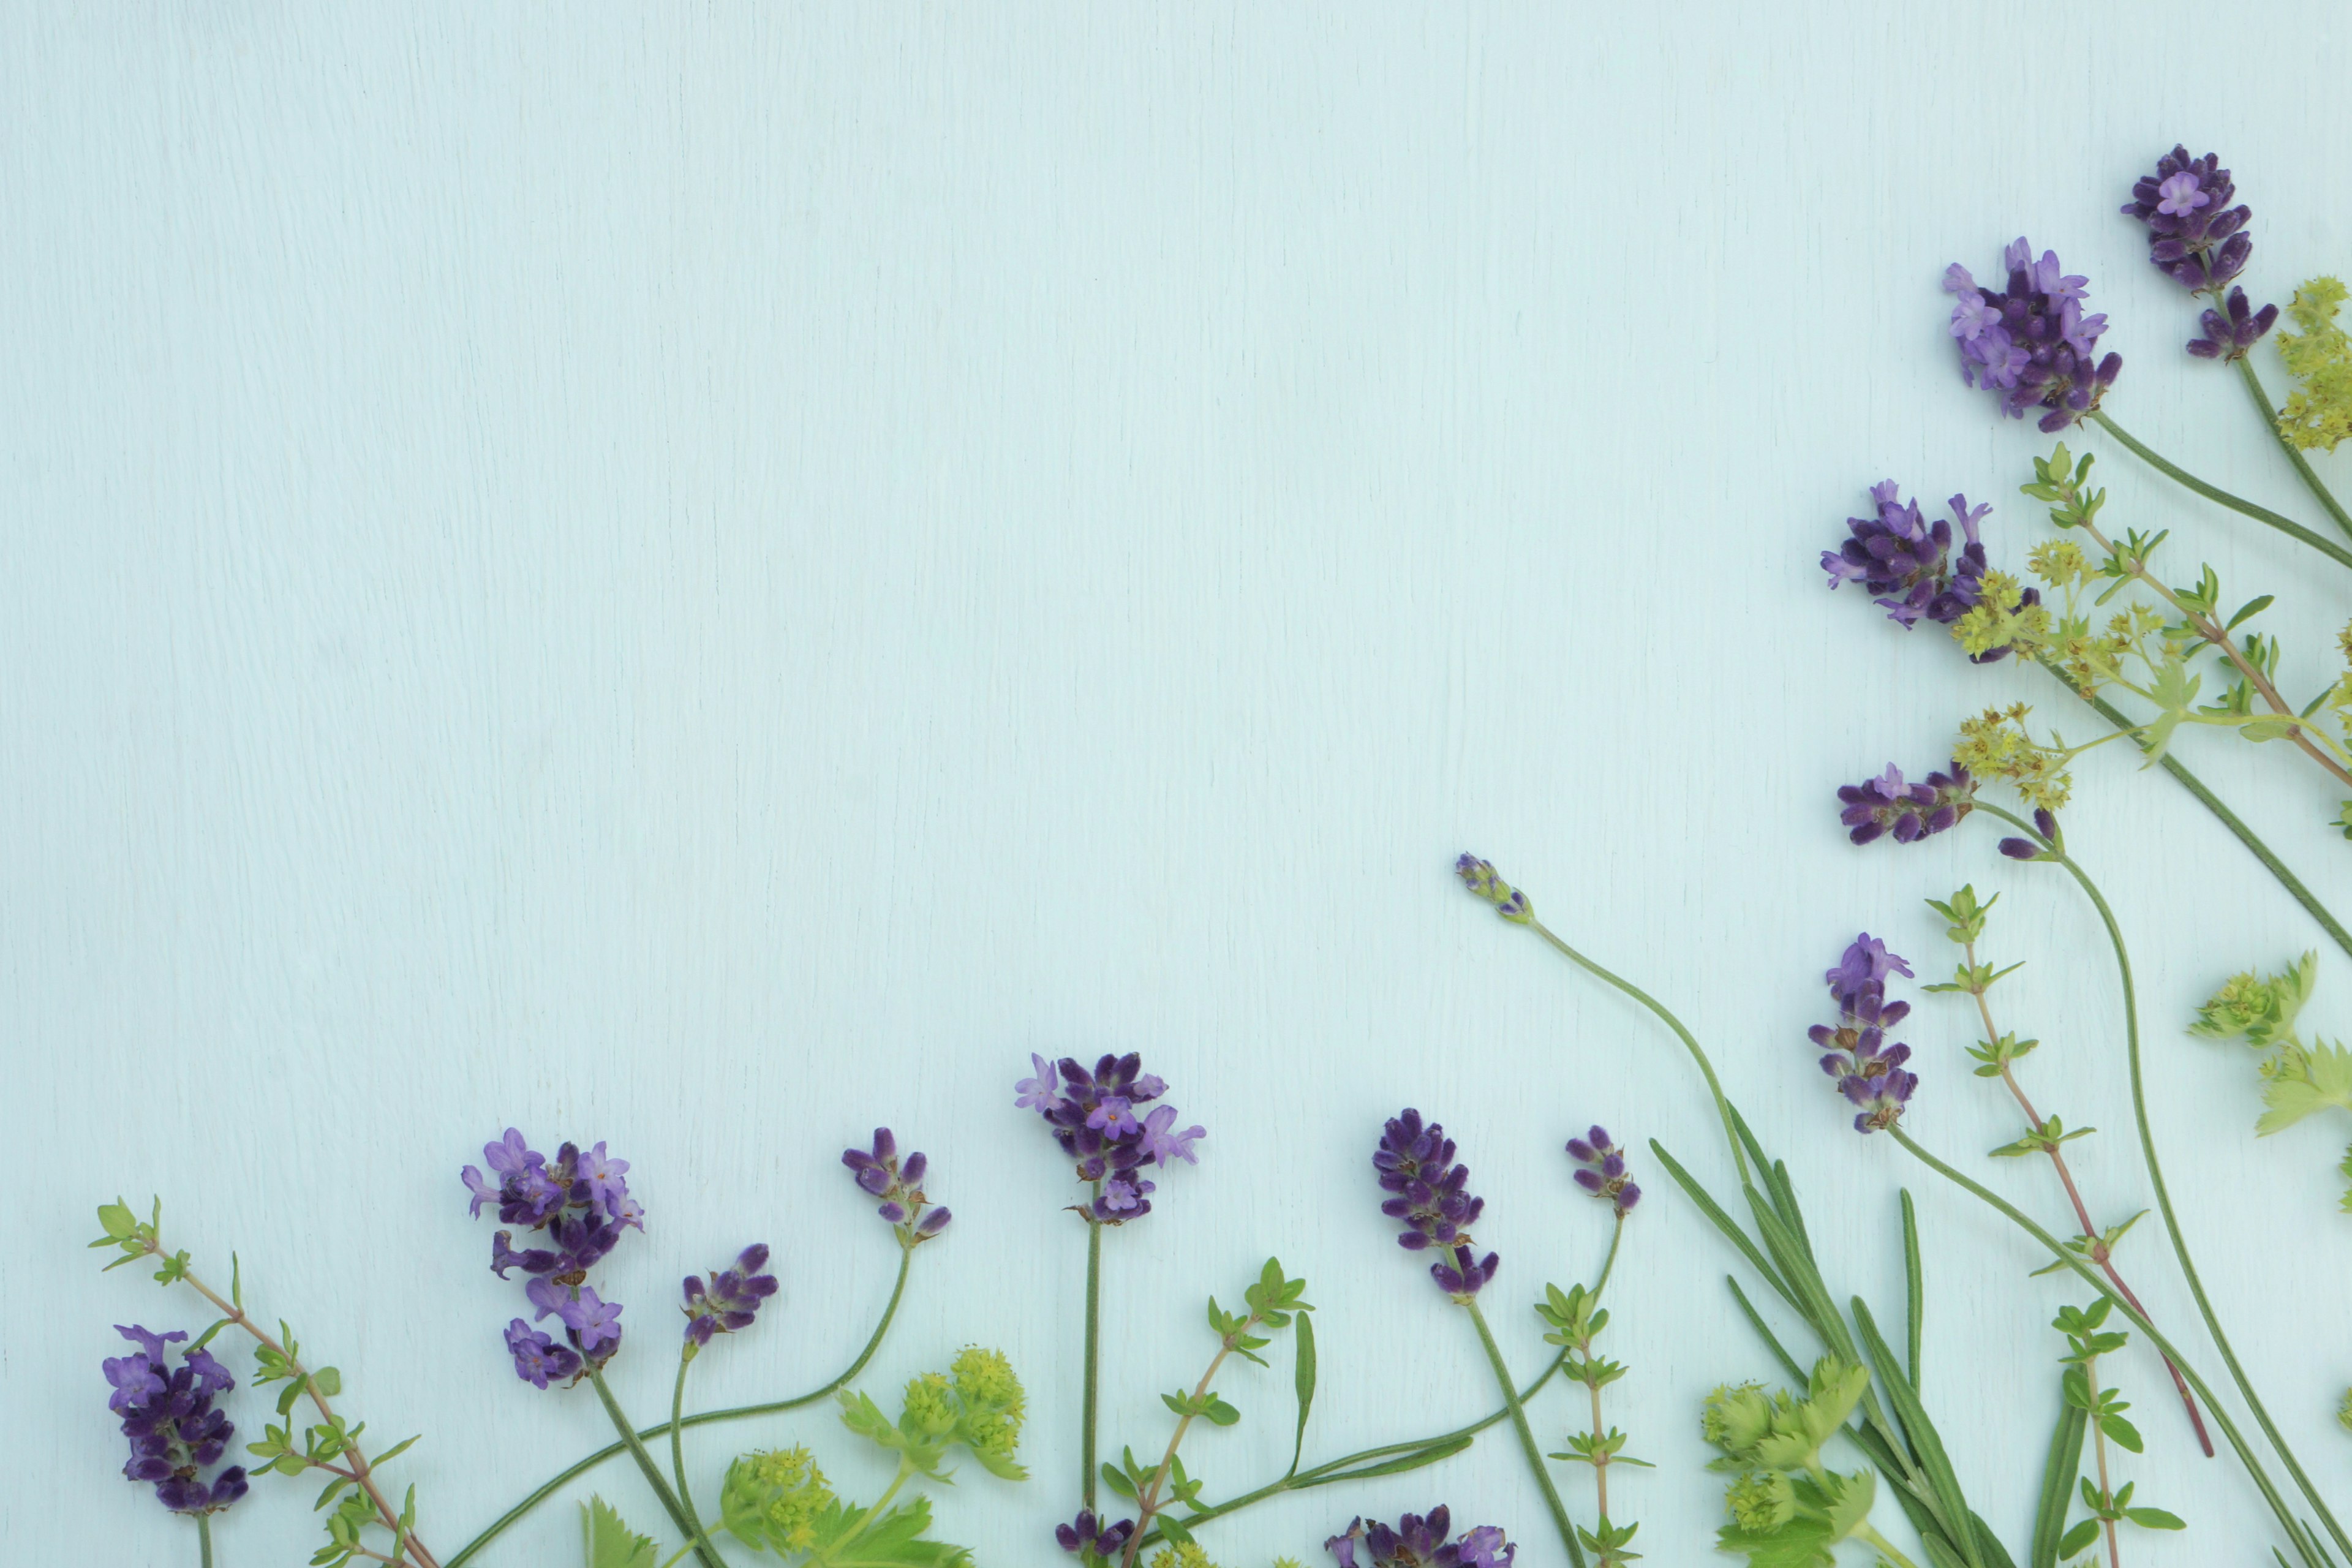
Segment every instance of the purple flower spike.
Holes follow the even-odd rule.
[[[1908,1002],[1886,1000],[1885,984],[1890,976],[1912,976],[1908,963],[1866,932],[1860,934],[1824,977],[1840,1016],[1834,1026],[1815,1026],[1808,1033],[1813,1046],[1826,1049],[1818,1064],[1857,1110],[1853,1125],[1864,1134],[1895,1125],[1916,1087],[1917,1078],[1905,1067],[1912,1054],[1907,1045],[1888,1042],[1887,1034],[1910,1014]]]
[[[1619,1216],[1630,1212],[1641,1199],[1641,1189],[1631,1180],[1622,1150],[1612,1142],[1606,1130],[1595,1124],[1583,1138],[1570,1138],[1566,1151],[1584,1167],[1573,1173],[1576,1183],[1592,1195],[1611,1202]]]
[[[2254,310],[2242,288],[2231,287],[2224,310],[2206,309],[2201,317],[2202,334],[2187,344],[2188,352],[2195,356],[2232,361],[2243,358],[2252,344],[2268,332],[2275,321],[2280,311],[2274,303]]]
[[[2105,316],[2084,314],[2087,279],[2065,274],[2053,252],[2044,251],[2037,262],[2022,237],[2005,250],[2006,290],[1980,289],[1964,266],[1948,267],[1943,287],[1958,300],[1950,321],[1967,384],[1995,393],[2006,416],[2021,418],[2030,407],[2044,409],[2039,427],[2045,432],[2059,431],[2092,414],[2120,372],[2119,355],[2097,356],[2095,344],[2106,325]]]
[[[927,1210],[929,1202],[922,1184],[928,1171],[928,1158],[919,1152],[909,1153],[903,1162],[898,1156],[895,1135],[887,1127],[875,1129],[872,1152],[852,1147],[843,1152],[842,1163],[851,1170],[861,1191],[880,1200],[876,1212],[898,1231],[902,1246],[911,1247],[939,1235],[948,1223],[949,1213],[944,1207]]]
[[[1823,552],[1820,562],[1832,589],[1851,581],[1863,586],[1895,623],[1908,629],[1924,618],[1948,626],[1979,605],[1989,558],[1980,539],[1980,523],[1990,509],[1987,504],[1970,508],[1964,494],[1953,495],[1947,503],[1952,517],[1927,521],[1916,501],[1903,501],[1897,483],[1890,479],[1871,488],[1874,516],[1847,519],[1849,536],[1835,551]],[[1954,552],[1956,523],[1961,544]]]
[[[1447,1293],[1465,1302],[1494,1277],[1499,1260],[1494,1253],[1475,1260],[1469,1228],[1483,1213],[1483,1200],[1468,1193],[1469,1167],[1454,1163],[1455,1144],[1445,1137],[1442,1124],[1424,1121],[1417,1110],[1408,1108],[1388,1122],[1371,1161],[1380,1186],[1391,1195],[1381,1204],[1383,1215],[1406,1222],[1398,1242],[1409,1251],[1437,1247],[1451,1258],[1431,1265],[1431,1275]]]
[[[2032,861],[2040,858],[2042,851],[2037,846],[2021,837],[2003,837],[1998,844],[1999,852],[2012,859],[2022,861]]]
[[[583,1355],[600,1365],[618,1350],[620,1306],[604,1303],[585,1284],[587,1273],[614,1248],[625,1228],[644,1229],[644,1209],[628,1192],[625,1178],[630,1163],[611,1155],[602,1141],[583,1152],[577,1142],[564,1142],[552,1161],[530,1146],[520,1131],[509,1127],[499,1141],[484,1146],[484,1159],[496,1183],[471,1165],[460,1172],[476,1216],[487,1204],[496,1204],[501,1224],[524,1227],[551,1245],[516,1249],[512,1230],[500,1229],[493,1237],[491,1268],[503,1279],[519,1268],[526,1277],[525,1291],[539,1321],[554,1314],[565,1322],[570,1349],[515,1319],[505,1336],[520,1378],[542,1389],[573,1377]]]
[[[1905,845],[1950,829],[1973,810],[1977,782],[1968,770],[1953,761],[1949,772],[1932,772],[1923,784],[1907,784],[1899,769],[1891,763],[1884,774],[1855,785],[1840,786],[1841,817],[1853,843],[1864,846],[1887,835]]]
[[[1406,1513],[1392,1526],[1376,1521],[1368,1526],[1360,1517],[1353,1521],[1346,1532],[1328,1539],[1325,1545],[1339,1568],[1511,1568],[1517,1552],[1500,1528],[1489,1525],[1472,1528],[1454,1540],[1448,1540],[1451,1525],[1449,1510],[1440,1505],[1424,1517]]]
[[[2143,222],[2149,228],[2151,262],[2185,288],[2200,292],[2213,291],[2240,275],[2251,255],[2250,207],[2231,205],[2236,191],[2229,170],[2219,167],[2217,153],[2191,159],[2182,145],[2158,160],[2154,173],[2137,181],[2131,200],[2120,211]]]
[[[1058,1525],[1055,1530],[1056,1540],[1064,1551],[1072,1553],[1088,1553],[1105,1562],[1117,1562],[1134,1530],[1134,1521],[1122,1521],[1116,1523],[1098,1520],[1091,1510],[1082,1510],[1072,1523]]]
[[[1139,1055],[1102,1056],[1090,1070],[1074,1058],[1049,1066],[1042,1056],[1032,1055],[1033,1076],[1016,1085],[1018,1107],[1038,1110],[1064,1152],[1074,1161],[1077,1179],[1096,1188],[1086,1203],[1072,1206],[1093,1223],[1121,1225],[1148,1214],[1157,1184],[1141,1174],[1149,1167],[1165,1168],[1178,1161],[1198,1164],[1193,1144],[1207,1134],[1200,1124],[1177,1131],[1178,1112],[1171,1104],[1152,1104],[1167,1092],[1164,1079],[1141,1071]]]
[[[235,1380],[221,1363],[202,1348],[187,1351],[174,1368],[166,1346],[186,1342],[185,1331],[155,1332],[138,1325],[117,1326],[117,1333],[138,1347],[135,1354],[102,1360],[101,1368],[112,1391],[108,1404],[130,1446],[123,1473],[127,1479],[152,1486],[158,1500],[171,1511],[197,1515],[219,1511],[244,1496],[248,1488],[246,1470],[232,1465],[206,1482],[199,1472],[221,1462],[236,1430],[225,1414],[213,1406],[213,1400],[235,1388]]]
[[[775,1277],[764,1271],[771,1253],[765,1244],[755,1244],[744,1249],[730,1268],[710,1273],[707,1287],[703,1279],[688,1275],[683,1282],[683,1310],[688,1319],[683,1336],[698,1349],[707,1347],[715,1334],[733,1332],[751,1326],[761,1303],[777,1293],[780,1288]]]

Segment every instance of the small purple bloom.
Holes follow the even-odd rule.
[[[1491,863],[1465,852],[1458,857],[1455,866],[1456,874],[1471,892],[1495,907],[1499,917],[1515,923],[1528,924],[1534,921],[1531,902],[1523,892],[1504,881]]]
[[[1139,1144],[1147,1159],[1165,1166],[1178,1157],[1194,1165],[1199,1162],[1191,1145],[1205,1134],[1205,1129],[1196,1124],[1181,1132],[1170,1132],[1178,1113],[1173,1106],[1162,1105],[1153,1109],[1144,1121]]]
[[[1072,1523],[1057,1525],[1055,1531],[1056,1542],[1066,1552],[1087,1553],[1107,1562],[1118,1560],[1135,1527],[1132,1520],[1113,1523],[1097,1518],[1091,1510],[1082,1510]]]
[[[593,1289],[583,1285],[576,1288],[574,1297],[559,1311],[575,1344],[589,1360],[602,1363],[618,1349],[623,1332],[617,1321],[624,1309],[619,1304],[603,1302]]]
[[[1172,1131],[1178,1113],[1173,1106],[1158,1105],[1139,1114],[1139,1109],[1160,1099],[1168,1089],[1163,1079],[1142,1071],[1139,1054],[1122,1056],[1102,1055],[1091,1070],[1075,1058],[1065,1058],[1049,1068],[1042,1057],[1032,1055],[1034,1076],[1017,1084],[1019,1107],[1038,1109],[1060,1147],[1075,1163],[1076,1179],[1096,1187],[1086,1203],[1073,1206],[1095,1224],[1124,1224],[1150,1213],[1156,1184],[1140,1174],[1147,1166],[1165,1166],[1178,1159],[1198,1163],[1191,1144],[1207,1133],[1197,1124],[1180,1133]]]
[[[569,1380],[580,1370],[581,1357],[567,1346],[558,1345],[549,1334],[532,1330],[521,1318],[512,1319],[506,1332],[506,1343],[513,1360],[517,1377],[544,1391],[553,1382]]]
[[[1874,516],[1847,519],[1849,536],[1837,550],[1822,552],[1820,561],[1832,590],[1848,582],[1859,584],[1895,623],[1908,629],[1923,619],[1952,626],[1982,600],[1982,581],[1990,566],[1979,531],[1990,505],[1969,506],[1964,493],[1948,498],[1949,518],[1927,521],[1916,500],[1903,501],[1898,485],[1891,479],[1871,488]],[[2006,646],[1972,658],[1978,663],[1992,663],[2011,651]],[[2038,590],[2027,589],[2021,604],[2039,604]],[[1954,523],[1959,528],[1961,544],[1955,552]]]
[[[225,1509],[247,1493],[247,1480],[243,1468],[230,1466],[207,1483],[199,1472],[220,1463],[235,1433],[234,1426],[212,1403],[236,1386],[226,1367],[201,1347],[186,1351],[177,1367],[172,1366],[167,1346],[186,1342],[188,1335],[177,1331],[159,1334],[139,1325],[117,1326],[118,1334],[140,1347],[137,1354],[102,1360],[101,1368],[112,1390],[108,1408],[118,1416],[130,1453],[122,1471],[126,1479],[152,1487],[159,1501],[174,1512],[200,1514]]]
[[[2139,177],[2122,212],[2145,223],[2149,232],[2151,262],[2185,288],[2200,292],[2216,291],[2237,277],[2251,256],[2250,207],[2230,205],[2236,193],[2230,171],[2219,167],[2217,153],[2192,160],[2182,145],[2158,160],[2154,174]]]
[[[2083,314],[2088,279],[2066,273],[2053,251],[2032,259],[2031,246],[2021,237],[2004,250],[2007,289],[1981,289],[1958,263],[1948,268],[1943,288],[1958,298],[1950,323],[1967,384],[1996,393],[2005,415],[2021,418],[2030,407],[2044,410],[2039,425],[2045,433],[2060,430],[2093,414],[2121,370],[2119,355],[2096,356],[2095,345],[2106,324],[2105,316]]]
[[[1620,1216],[1631,1211],[1640,1200],[1641,1189],[1632,1181],[1622,1150],[1612,1143],[1606,1130],[1595,1124],[1582,1138],[1570,1138],[1565,1150],[1584,1167],[1573,1173],[1576,1183],[1590,1194],[1611,1203]]]
[[[1449,1510],[1440,1505],[1424,1517],[1405,1513],[1394,1526],[1355,1519],[1346,1531],[1325,1542],[1339,1568],[1510,1568],[1517,1550],[1497,1526],[1479,1526],[1465,1531],[1456,1540],[1448,1540],[1451,1527]]]
[[[1906,1066],[1912,1054],[1907,1045],[1888,1042],[1886,1034],[1910,1014],[1908,1002],[1886,1000],[1885,983],[1893,975],[1913,976],[1907,962],[1864,931],[1856,937],[1824,977],[1840,1016],[1835,1026],[1814,1026],[1808,1033],[1813,1046],[1827,1048],[1818,1064],[1836,1082],[1839,1090],[1857,1110],[1853,1125],[1864,1134],[1893,1126],[1900,1117],[1918,1082]]]
[[[1016,1108],[1036,1110],[1042,1114],[1048,1113],[1058,1100],[1059,1077],[1055,1068],[1042,1055],[1032,1053],[1033,1077],[1016,1083]]]
[[[1973,811],[1977,780],[1955,760],[1948,772],[1932,772],[1923,784],[1906,784],[1899,769],[1891,764],[1884,775],[1838,788],[1842,821],[1854,845],[1865,845],[1890,834],[1896,843],[1906,844],[1948,830]]]
[[[2211,205],[2212,196],[2200,188],[2198,175],[2184,169],[2162,180],[2158,188],[2159,202],[2156,211],[2168,216],[2186,217],[2198,208]]]
[[[881,1200],[876,1212],[898,1231],[902,1245],[910,1247],[938,1235],[949,1221],[949,1210],[935,1207],[926,1214],[929,1202],[922,1184],[928,1171],[928,1158],[919,1151],[899,1161],[895,1136],[887,1127],[875,1129],[872,1152],[852,1147],[843,1152],[842,1163],[851,1170],[860,1190]]]
[[[1137,1131],[1139,1124],[1132,1113],[1129,1101],[1123,1098],[1114,1096],[1104,1099],[1088,1115],[1087,1125],[1114,1139]]]
[[[684,1337],[698,1348],[707,1346],[715,1334],[733,1332],[751,1325],[761,1304],[780,1290],[778,1279],[764,1271],[771,1251],[763,1243],[744,1248],[730,1268],[710,1273],[707,1287],[702,1278],[688,1275],[683,1282],[684,1310],[688,1318]]]

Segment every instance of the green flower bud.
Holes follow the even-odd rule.
[[[1795,1504],[1792,1486],[1787,1476],[1775,1472],[1753,1472],[1744,1475],[1731,1484],[1726,1495],[1726,1507],[1736,1526],[1746,1531],[1768,1532],[1779,1530],[1793,1517]]]
[[[1009,1461],[1013,1458],[1025,1415],[1025,1393],[1003,1352],[972,1345],[961,1352],[951,1364],[954,1391],[963,1408],[956,1436],[980,1457]]]
[[[834,1492],[805,1446],[784,1450],[757,1452],[739,1457],[730,1468],[721,1488],[721,1523],[729,1532],[755,1549],[772,1549],[781,1553],[808,1551],[816,1542],[816,1519],[835,1501]]]
[[[1737,1385],[1720,1385],[1708,1395],[1702,1413],[1702,1433],[1706,1440],[1736,1457],[1751,1452],[1771,1428],[1772,1405],[1762,1392],[1760,1384],[1751,1382]]]

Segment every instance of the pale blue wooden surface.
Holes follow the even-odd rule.
[[[2220,146],[2257,211],[2251,282],[2352,267],[2341,164],[2350,46],[2329,7],[684,7],[550,18],[524,6],[0,6],[0,1036],[10,1057],[16,1222],[0,1300],[10,1563],[189,1563],[189,1535],[119,1478],[99,1363],[113,1322],[200,1323],[184,1299],[77,1250],[104,1198],[164,1194],[174,1234],[345,1371],[345,1405],[387,1437],[424,1430],[410,1468],[445,1554],[564,1457],[607,1440],[589,1396],[538,1394],[506,1371],[498,1334],[520,1294],[484,1269],[455,1170],[506,1124],[611,1142],[653,1215],[606,1271],[635,1336],[615,1380],[645,1420],[665,1398],[674,1280],[764,1237],[787,1257],[785,1312],[698,1366],[699,1396],[750,1398],[806,1384],[845,1357],[887,1286],[891,1252],[834,1163],[877,1121],[931,1154],[958,1217],[876,1368],[877,1392],[974,1338],[1012,1353],[1035,1395],[1026,1487],[971,1478],[940,1502],[941,1530],[998,1564],[1056,1560],[1043,1532],[1072,1509],[1081,1237],[1063,1166],[1009,1087],[1033,1050],[1140,1049],[1211,1131],[1159,1214],[1110,1241],[1107,1441],[1158,1445],[1157,1395],[1199,1369],[1199,1298],[1232,1297],[1269,1251],[1315,1282],[1325,1384],[1311,1454],[1434,1431],[1488,1407],[1469,1331],[1385,1237],[1365,1159],[1380,1119],[1412,1101],[1455,1130],[1489,1202],[1506,1341],[1523,1363],[1542,1352],[1522,1303],[1597,1264],[1604,1225],[1568,1184],[1559,1142],[1586,1121],[1724,1172],[1698,1083],[1647,1021],[1499,927],[1453,887],[1448,863],[1469,847],[1499,861],[1569,934],[1675,1001],[1714,1046],[1733,1092],[1791,1153],[1836,1282],[1894,1310],[1899,1157],[1853,1136],[1810,1063],[1816,975],[1858,926],[1940,965],[1919,899],[1970,879],[2003,889],[2018,1026],[2044,1107],[2104,1128],[2076,1162],[2103,1218],[2147,1202],[2124,1100],[2118,1009],[2086,912],[1958,834],[1903,855],[1851,851],[1825,804],[1891,758],[1924,767],[1968,708],[2039,692],[1903,638],[1809,565],[1887,475],[1992,499],[1997,556],[2042,536],[2013,489],[2039,442],[1959,386],[1936,280],[1948,260],[1986,268],[2020,231],[2090,275],[2126,363],[2119,416],[2273,504],[2306,512],[2238,393],[2177,350],[2191,314],[2115,211],[2132,177],[2177,139]],[[2193,1003],[2229,969],[2315,945],[2317,933],[2168,782],[2102,755],[2070,817],[2080,854],[2106,878],[2139,944],[2156,1115],[2174,1181],[2248,1362],[2315,1471],[2352,1495],[2352,1444],[2328,1420],[2351,1375],[2352,1223],[2336,1214],[2317,1131],[2255,1143],[2249,1065],[2179,1037]],[[1705,1562],[1720,1481],[1699,1471],[1698,1396],[1769,1368],[1719,1284],[1730,1258],[1654,1163],[1612,1351],[1633,1366],[1611,1417],[1663,1468],[1619,1480],[1661,1564]],[[1922,1192],[1935,1306],[1927,1387],[1984,1510],[2020,1537],[2060,1349],[2042,1325],[2068,1293],[1981,1212]],[[1226,1568],[1317,1545],[1355,1513],[1449,1502],[1526,1542],[1524,1563],[1556,1560],[1514,1454],[1485,1443],[1449,1468],[1245,1515],[1215,1537]],[[2289,545],[2185,504],[2117,455],[2112,503],[2262,591],[2307,683],[2347,606]],[[2134,1475],[2194,1533],[2134,1547],[2135,1561],[2256,1561],[2267,1537],[2248,1486],[2188,1456],[2154,1364],[2125,1362],[2152,1449]],[[2347,847],[2319,826],[2335,804],[2283,759],[2183,744],[2323,889],[2352,907]],[[1950,1008],[1912,1032],[1927,1065],[1916,1125],[1969,1161],[2011,1133]],[[1194,1453],[1214,1495],[1278,1470],[1287,1443],[1287,1363],[1230,1395],[1249,1415]],[[296,1563],[312,1488],[266,1482],[221,1530],[222,1563]],[[878,1482],[823,1413],[696,1444],[709,1474],[738,1446],[803,1435],[869,1496]],[[2136,1275],[2151,1305],[2189,1331],[2161,1239],[2143,1227]],[[569,1561],[568,1511],[550,1509],[491,1560]],[[2352,1026],[2352,971],[2324,957],[2324,1029]],[[648,1526],[639,1481],[615,1466],[600,1488]],[[2042,1174],[1993,1173],[2055,1224]]]

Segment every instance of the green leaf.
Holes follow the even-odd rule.
[[[2185,1521],[2166,1510],[2151,1507],[2134,1507],[2123,1510],[2124,1516],[2133,1523],[2144,1528],[2172,1531],[2186,1530]]]
[[[1418,1450],[1369,1466],[1327,1475],[1317,1473],[1315,1484],[1321,1485],[1371,1479],[1409,1472],[1441,1461],[1470,1448],[1475,1439],[1470,1436],[1460,1436],[1444,1440]]]
[[[1130,1500],[1137,1500],[1137,1486],[1123,1470],[1106,1460],[1100,1467],[1100,1475],[1106,1485],[1116,1494]]]
[[[1923,1273],[1914,1202],[1906,1187],[1900,1190],[1906,1287],[1907,1316],[1907,1373],[1914,1389],[1919,1386],[1924,1314],[1924,1292]]]
[[[1734,1276],[1726,1275],[1726,1283],[1753,1328],[1793,1381],[1802,1382],[1807,1374],[1781,1344],[1741,1289]]]
[[[1789,1305],[1802,1315],[1804,1310],[1788,1284],[1783,1281],[1755,1244],[1729,1217],[1703,1187],[1679,1164],[1657,1140],[1652,1139],[1649,1147],[1678,1185],[1727,1238],[1743,1254],[1763,1279]]]
[[[1296,1475],[1303,1452],[1303,1443],[1316,1389],[1318,1372],[1317,1348],[1311,1316],[1302,1314],[1296,1324],[1296,1361],[1294,1384],[1297,1410],[1293,1458],[1287,1474]]]
[[[2128,1451],[2137,1454],[2144,1452],[2144,1442],[2133,1425],[2120,1415],[2107,1415],[2100,1417],[2099,1427],[2105,1436]]]
[[[2073,1480],[2079,1472],[2087,1424],[2086,1414],[2069,1401],[2062,1401],[2059,1419],[2047,1454],[2028,1568],[2055,1568]]]
[[[1173,1515],[1161,1514],[1154,1516],[1154,1523],[1161,1535],[1171,1543],[1181,1545],[1192,1543],[1193,1538],[1190,1531]]]
[[[2264,1101],[2269,1108],[2256,1124],[2258,1135],[2268,1135],[2285,1129],[2318,1110],[2332,1106],[2352,1110],[2352,1052],[2338,1045],[2317,1041],[2307,1047],[2287,1047],[2277,1069],[2264,1086]]]
[[[952,1568],[970,1562],[969,1549],[923,1538],[931,1521],[929,1500],[918,1498],[869,1520],[870,1510],[834,1504],[817,1521],[817,1540],[810,1559],[835,1568]]]
[[[2269,607],[2273,601],[2273,595],[2263,595],[2248,602],[2233,614],[2226,624],[2224,630],[2233,630],[2245,620]]]
[[[319,1394],[330,1399],[341,1395],[341,1386],[338,1369],[329,1365],[311,1373],[311,1382]]]
[[[2071,1558],[2084,1551],[2095,1542],[2098,1536],[2101,1521],[2095,1516],[2084,1518],[2066,1532],[2058,1544],[2058,1554],[2061,1559]]]
[[[657,1557],[652,1538],[635,1533],[599,1495],[582,1507],[586,1551],[586,1568],[655,1568]]]
[[[1230,1426],[1237,1423],[1241,1417],[1238,1410],[1221,1396],[1211,1394],[1202,1413],[1213,1424],[1221,1427]]]
[[[1875,1499],[1876,1478],[1874,1472],[1864,1470],[1849,1476],[1829,1474],[1831,1485],[1827,1488],[1829,1532],[1832,1541],[1844,1541],[1866,1520]]]
[[[1893,1405],[1934,1492],[1946,1530],[1960,1536],[1954,1543],[1976,1568],[1981,1568],[1980,1554],[1969,1524],[1970,1515],[1966,1500],[1939,1437],[1918,1398],[1878,1332],[1864,1302],[1858,1296],[1852,1300],[1852,1311],[1864,1345],[1877,1373],[1879,1384]]]

